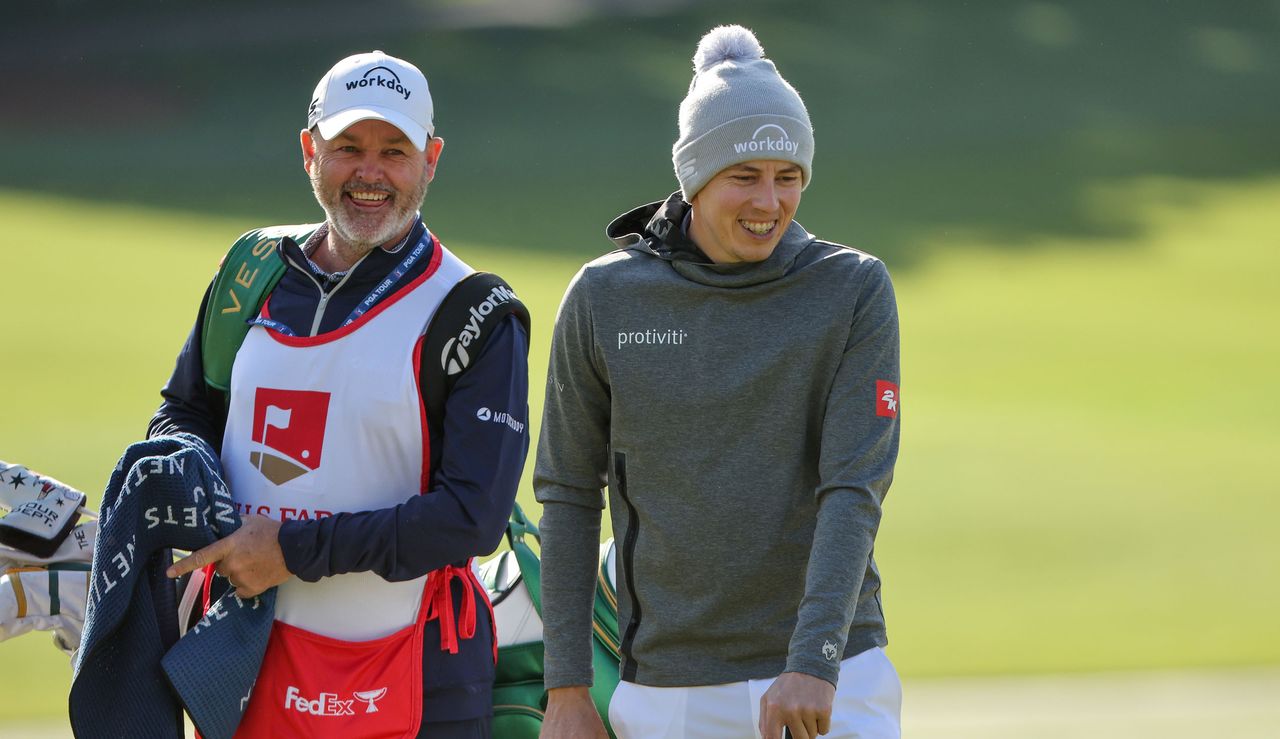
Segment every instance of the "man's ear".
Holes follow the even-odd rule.
[[[303,129],[300,133],[300,141],[303,158],[303,163],[304,169],[310,176],[311,168],[311,163],[315,160],[316,146],[314,138],[309,129]]]
[[[428,183],[432,180],[444,146],[444,142],[442,138],[436,136],[428,139],[424,153]]]

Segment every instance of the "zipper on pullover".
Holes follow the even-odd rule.
[[[635,586],[634,565],[634,553],[638,536],[638,514],[627,493],[626,452],[614,451],[614,470],[619,494],[627,508],[628,522],[627,533],[623,543],[623,583],[629,594],[632,606],[630,618],[619,649],[625,659],[625,665],[621,676],[623,680],[635,681],[637,666],[631,654],[632,644],[641,621],[641,608]]]

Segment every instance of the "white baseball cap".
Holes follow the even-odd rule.
[[[425,150],[426,141],[433,135],[433,106],[425,75],[413,64],[378,51],[348,56],[333,66],[318,83],[308,110],[308,128],[318,127],[320,135],[330,140],[355,123],[371,119],[386,121],[400,129],[418,150]]]

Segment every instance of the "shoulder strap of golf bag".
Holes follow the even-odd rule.
[[[444,404],[459,377],[473,362],[495,329],[508,314],[515,314],[528,335],[530,331],[530,317],[526,308],[506,282],[496,275],[485,272],[474,272],[461,280],[452,288],[437,308],[426,330],[422,351],[421,383],[429,428],[438,428],[444,416]]]
[[[256,316],[266,298],[282,276],[286,266],[276,251],[281,239],[287,237],[302,244],[321,224],[307,224],[263,228],[249,231],[236,241],[221,262],[206,305],[201,340],[204,380],[209,387],[227,393],[229,389],[234,358],[250,327],[247,321]]]

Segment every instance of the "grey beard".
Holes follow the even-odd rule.
[[[368,234],[357,234],[341,209],[342,188],[337,189],[333,203],[326,201],[317,172],[321,169],[317,166],[310,177],[314,196],[325,212],[330,226],[350,249],[342,249],[351,253],[341,255],[350,262],[354,262],[375,248],[388,243],[401,234],[412,222],[425,199],[429,182],[426,171],[413,191],[406,193],[385,188],[373,188],[393,193],[395,200],[394,209],[380,229]],[[402,200],[413,205],[407,207],[401,204]]]

